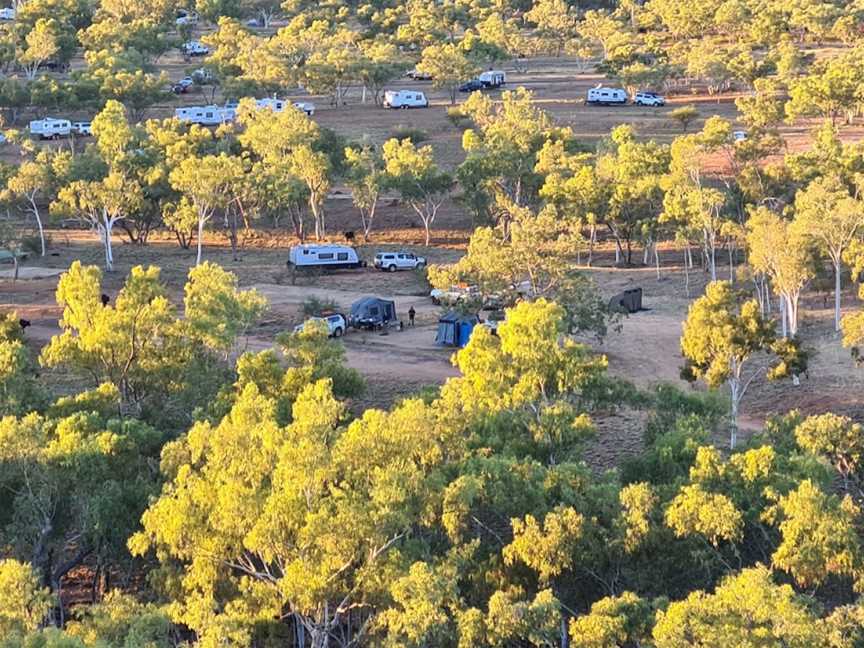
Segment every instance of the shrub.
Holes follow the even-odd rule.
[[[301,308],[305,317],[319,317],[324,313],[330,311],[335,311],[338,307],[334,300],[327,298],[323,298],[323,299],[313,295],[305,299]]]
[[[400,140],[409,139],[414,145],[427,141],[429,138],[429,134],[425,131],[418,128],[401,125],[397,125],[391,132],[391,137]]]

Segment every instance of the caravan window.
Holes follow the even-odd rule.
[[[341,261],[345,261],[348,260],[348,253],[338,253],[337,258],[337,259]]]
[[[318,258],[322,260],[329,260],[334,258],[334,257],[333,253],[328,253],[322,252],[318,254]]]
[[[303,254],[305,255],[309,254],[309,250],[307,249],[303,249]]]
[[[378,306],[374,306],[369,308],[369,314],[373,316],[377,316],[379,313]]]

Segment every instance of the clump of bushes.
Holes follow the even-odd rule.
[[[403,125],[397,125],[391,132],[391,137],[400,140],[408,139],[414,144],[418,144],[427,141],[429,138],[429,134],[425,131],[419,128],[411,127]]]

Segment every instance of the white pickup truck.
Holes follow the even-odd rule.
[[[312,317],[308,319],[302,324],[295,326],[294,331],[296,333],[303,332],[305,325],[309,322],[324,322],[328,328],[328,335],[331,337],[340,337],[345,333],[347,326],[345,319],[341,314],[332,314],[321,317]]]

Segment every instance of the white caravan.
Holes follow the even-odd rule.
[[[0,9],[0,20],[5,21],[11,21],[15,20],[16,13],[14,8],[10,7]]]
[[[29,128],[32,135],[37,136],[41,139],[54,139],[69,136],[72,131],[72,126],[70,121],[66,119],[47,118],[40,120],[30,121]]]
[[[265,98],[256,100],[256,104],[258,108],[268,108],[275,112],[280,113],[284,111],[286,105],[285,101],[273,98]]]
[[[391,109],[427,108],[429,103],[424,93],[411,90],[399,90],[397,91],[386,91],[384,95],[384,106]]]
[[[627,93],[622,89],[599,86],[588,90],[587,103],[590,104],[602,105],[617,104],[626,104],[627,100]]]
[[[329,245],[303,244],[292,247],[289,252],[288,267],[293,266],[297,268],[325,268],[329,267],[340,268],[358,268],[366,265],[359,258],[355,249],[349,246],[337,245]]]
[[[498,88],[506,83],[506,74],[504,71],[496,70],[490,70],[480,74],[478,78],[485,88]]]
[[[236,117],[236,109],[221,106],[211,105],[209,106],[194,106],[178,108],[175,111],[175,117],[184,122],[202,125],[217,125],[234,121]]]

